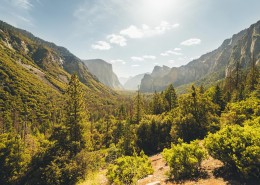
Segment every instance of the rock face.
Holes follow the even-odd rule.
[[[140,74],[133,77],[130,77],[124,84],[124,88],[127,90],[137,90],[141,83],[141,81],[145,75],[145,72],[144,74]]]
[[[159,68],[160,67],[156,66],[153,71],[151,75],[145,75],[141,82],[140,90],[144,92],[160,91],[165,89],[169,84],[174,84],[175,87],[190,83],[196,82],[197,84],[201,84],[208,85],[224,78],[234,71],[237,65],[238,64],[241,69],[245,69],[251,64],[253,60],[259,65],[260,45],[260,20],[258,22],[252,25],[247,29],[242,31],[237,34],[233,35],[232,38],[225,40],[220,47],[213,51],[203,55],[198,59],[192,61],[184,66],[178,67],[174,67],[169,70],[168,69],[162,70],[163,67]]]
[[[113,71],[112,66],[112,64],[108,63],[103,60],[99,59],[94,59],[92,60],[83,60],[84,63],[88,68],[91,73],[97,77],[100,82],[109,87],[113,89],[120,90],[124,89],[123,88],[123,87],[120,83],[117,76]]]
[[[145,74],[141,82],[140,90],[144,92],[148,92],[159,91],[163,90],[165,87],[165,85],[160,83],[162,82],[160,81],[164,80],[164,78],[170,71],[172,69],[166,66],[159,67],[161,66],[155,66],[151,74]],[[156,80],[159,79],[161,80]]]

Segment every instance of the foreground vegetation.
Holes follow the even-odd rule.
[[[135,154],[132,156],[127,156],[121,157],[115,160],[114,164],[111,164],[108,168],[107,177],[110,182],[110,183],[117,184],[135,184],[139,179],[143,178],[148,175],[153,173],[153,169],[152,169],[150,161],[148,161],[148,156],[144,155],[142,151],[139,157]]]

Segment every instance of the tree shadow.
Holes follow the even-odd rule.
[[[167,179],[166,182],[167,183],[171,182],[174,183],[182,184],[189,180],[189,181],[193,181],[197,182],[201,179],[206,179],[210,177],[206,170],[202,169],[200,169],[197,173],[191,176],[184,177],[180,179],[175,179],[174,177],[170,178]]]
[[[244,178],[235,171],[234,170],[224,166],[221,167],[217,168],[213,171],[213,173],[214,177],[218,178],[222,178],[226,181],[228,185],[259,185],[260,183],[260,179],[253,178],[247,179]]]

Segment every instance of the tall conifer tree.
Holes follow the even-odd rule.
[[[69,134],[69,144],[71,145],[72,149],[74,152],[74,154],[78,153],[85,145],[86,141],[84,138],[84,127],[86,124],[86,110],[84,100],[84,94],[82,88],[82,87],[76,74],[72,74],[66,94],[67,101],[66,102],[66,124]]]

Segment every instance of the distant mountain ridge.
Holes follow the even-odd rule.
[[[123,88],[123,87],[120,83],[117,76],[113,71],[112,66],[112,64],[108,63],[105,61],[101,59],[94,59],[90,60],[82,60],[84,63],[88,68],[90,72],[91,73],[97,77],[100,82],[109,87],[113,89],[120,90],[124,89]]]
[[[131,77],[132,76],[128,77],[120,77],[118,78],[120,83],[124,86],[124,85]]]
[[[169,84],[174,84],[175,88],[176,87],[190,83],[197,82],[200,84],[207,84],[211,81],[217,81],[223,79],[229,75],[235,68],[237,63],[243,69],[249,66],[253,58],[255,59],[257,64],[259,64],[260,46],[260,20],[258,22],[250,26],[250,28],[244,30],[238,33],[233,35],[232,38],[225,40],[220,47],[213,51],[203,55],[198,59],[194,60],[190,62],[186,65],[179,67],[174,67],[169,70],[157,70],[158,66],[156,66],[153,72],[149,75],[145,75],[141,82],[140,90],[143,92],[147,92],[160,91],[165,89]]]

